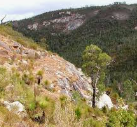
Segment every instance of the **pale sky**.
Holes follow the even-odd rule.
[[[7,15],[5,19],[5,21],[12,20],[17,20],[26,18],[34,16],[38,14],[39,14],[50,11],[61,9],[70,8],[70,7],[73,8],[84,7],[86,5],[90,6],[91,5],[106,5],[111,4],[117,1],[119,2],[123,2],[124,1],[128,4],[137,3],[137,0],[0,0],[0,19],[3,19],[1,18],[5,16],[3,15]]]

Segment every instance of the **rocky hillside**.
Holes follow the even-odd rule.
[[[73,91],[77,91],[84,97],[86,97],[88,91],[92,91],[89,84],[90,83],[84,75],[81,70],[75,67],[74,65],[67,61],[57,55],[39,48],[35,50],[25,47],[21,44],[15,40],[13,40],[9,37],[0,34],[0,62],[3,67],[5,67],[10,70],[13,68],[16,68],[20,74],[24,73],[26,74],[30,73],[28,69],[29,69],[30,66],[32,69],[32,73],[36,76],[38,72],[40,73],[41,71],[42,75],[42,76],[38,84],[42,83],[47,82],[47,87],[55,93],[62,94],[64,94],[70,97],[72,96]]]
[[[124,101],[116,94],[112,94],[111,96],[115,106],[113,104],[110,98],[106,93],[102,95],[96,105],[101,109],[93,109],[90,104],[91,100],[91,96],[92,90],[90,84],[91,81],[82,73],[81,69],[77,68],[72,64],[56,54],[43,49],[32,40],[25,37],[21,34],[17,32],[13,31],[11,27],[0,25],[0,126],[3,127],[88,127],[92,126],[99,127],[107,127],[110,125],[119,127],[125,125],[125,124],[132,127],[136,125],[135,117],[136,109],[128,109],[128,105],[124,106]],[[108,110],[114,107],[114,110]],[[119,117],[120,115],[120,119],[116,119]]]
[[[137,34],[137,4],[129,5],[122,3],[117,3],[106,6],[97,7],[95,6],[81,8],[75,9],[67,9],[44,13],[40,15],[31,18],[13,22],[13,28],[16,30],[22,32],[26,36],[33,38],[38,43],[47,47],[52,51],[57,53],[65,59],[73,63],[78,67],[81,67],[82,63],[82,53],[87,45],[94,44],[100,47],[104,51],[112,57],[113,61],[109,69],[108,73],[108,77],[110,77],[106,79],[106,85],[112,86],[115,90],[119,92],[119,95],[122,95],[124,81],[128,79],[131,80],[131,79],[136,80],[137,76],[136,77],[137,68],[136,64],[137,58],[137,44],[136,42],[137,38],[136,34]],[[136,87],[134,86],[134,91],[136,91]]]
[[[46,126],[45,118],[46,116],[48,120],[49,115],[54,112],[54,102],[58,103],[59,100],[65,101],[66,98],[69,98],[69,100],[76,100],[74,94],[78,94],[81,97],[89,102],[91,101],[91,96],[92,90],[90,84],[90,80],[82,73],[81,69],[76,68],[73,64],[65,60],[56,54],[47,51],[43,49],[39,46],[34,43],[33,40],[26,38],[20,34],[14,31],[10,27],[6,26],[0,26],[0,126],[9,127],[32,127],[36,126],[37,127],[41,127],[40,123],[41,124]],[[47,111],[43,110],[46,108]]]

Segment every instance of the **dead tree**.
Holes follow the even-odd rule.
[[[6,18],[6,14],[1,20],[1,24],[3,24],[3,20]]]

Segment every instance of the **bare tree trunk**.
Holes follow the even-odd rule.
[[[96,87],[93,87],[93,94],[92,103],[92,107],[95,108],[96,106]]]
[[[99,75],[99,71],[98,69],[96,76],[92,76],[94,77],[93,79],[91,75],[91,78],[93,91],[93,95],[92,98],[93,96],[92,101],[92,107],[95,108],[96,106],[96,87],[98,83],[100,76]]]
[[[4,22],[2,21],[6,18],[6,14],[1,20],[1,24]]]

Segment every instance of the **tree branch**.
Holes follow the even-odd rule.
[[[1,20],[1,24],[3,24],[3,20],[6,18],[6,14]]]

